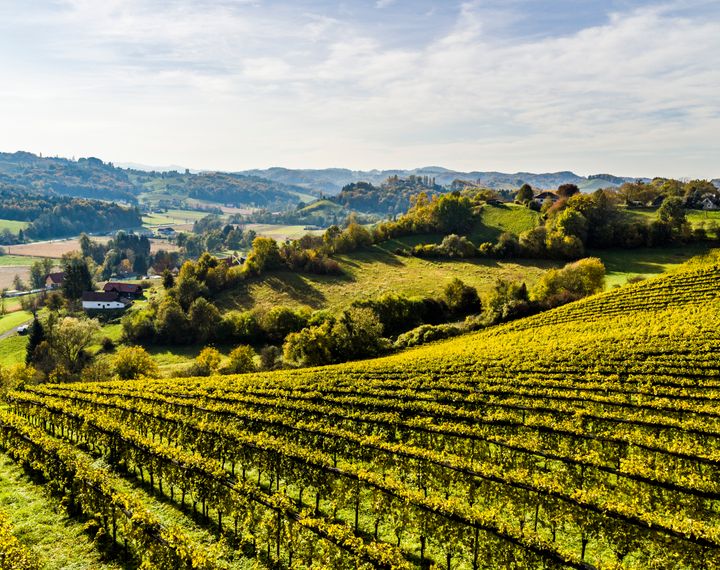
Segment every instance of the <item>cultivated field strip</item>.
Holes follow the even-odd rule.
[[[179,505],[200,513],[214,529],[264,566],[355,568],[435,567],[460,570],[482,568],[720,568],[720,268],[714,267],[644,282],[524,320],[385,358],[330,367],[228,377],[38,386],[9,394],[12,415],[46,436],[102,457],[127,477],[137,477]]]

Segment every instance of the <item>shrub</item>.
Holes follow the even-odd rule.
[[[110,352],[115,348],[115,344],[113,340],[105,335],[101,341],[101,347],[104,352]]]
[[[477,313],[481,311],[482,307],[478,294],[475,288],[464,284],[460,279],[455,278],[444,288],[443,295],[444,299],[450,311],[457,316],[462,316],[473,313]]]
[[[271,345],[262,348],[260,352],[260,365],[263,370],[274,370],[278,368],[282,365],[282,356],[283,352],[281,348]]]
[[[259,320],[262,329],[268,339],[272,342],[282,342],[288,334],[299,331],[306,326],[309,315],[307,311],[298,311],[285,307],[274,307],[262,315]]]
[[[37,371],[31,366],[24,364],[17,364],[9,366],[0,366],[0,393],[5,394],[12,390],[19,389],[26,385],[35,383],[37,376]]]
[[[222,355],[218,350],[212,347],[206,347],[199,353],[190,369],[191,375],[198,376],[208,376],[218,372],[222,361]]]
[[[123,338],[128,341],[140,343],[143,342],[151,342],[155,339],[156,333],[156,326],[152,312],[145,308],[144,310],[134,311],[128,313],[122,317],[121,322],[123,333]]]
[[[569,264],[560,270],[551,269],[545,273],[532,290],[530,297],[546,308],[552,308],[566,303],[601,291],[605,285],[605,268],[602,262],[596,258],[588,258]]]
[[[251,347],[244,345],[240,345],[230,352],[228,361],[222,369],[223,374],[237,374],[251,372],[256,370],[255,362],[254,361],[255,353]]]
[[[120,349],[116,354],[112,362],[112,368],[114,373],[122,380],[134,380],[141,377],[157,377],[160,373],[157,365],[149,353],[144,348],[137,346],[131,346]]]
[[[231,311],[222,316],[221,327],[225,339],[246,343],[255,343],[263,332],[254,313],[250,311]]]
[[[420,326],[401,335],[397,339],[394,344],[394,348],[406,348],[437,340],[448,338],[458,335],[462,332],[460,328],[456,326],[448,324],[434,325],[425,324]]]

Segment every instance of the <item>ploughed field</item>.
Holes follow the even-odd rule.
[[[683,568],[720,568],[720,267],[708,267],[632,285],[526,319],[385,358],[322,368],[216,378],[38,386],[9,394],[9,410],[0,413],[0,444],[10,456],[40,472],[73,512],[94,518],[103,544],[129,565],[140,563],[162,568],[265,566],[303,568]],[[158,522],[147,506],[162,499],[214,533],[215,539],[201,543],[181,529]],[[128,481],[139,483],[132,498],[124,493]]]

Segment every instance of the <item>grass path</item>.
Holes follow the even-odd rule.
[[[94,546],[89,536],[84,533],[82,524],[68,517],[53,499],[47,496],[43,487],[30,481],[22,469],[4,454],[0,454],[0,509],[11,521],[15,536],[37,556],[43,570],[112,570],[125,568],[120,564],[103,560],[102,555]]]
[[[217,549],[222,556],[223,567],[240,570],[252,568],[252,561],[242,557],[241,553],[236,553],[223,541],[218,541],[214,534],[207,529],[197,523],[168,498],[158,495],[152,495],[146,490],[148,485],[141,485],[140,481],[130,476],[123,478],[115,474],[114,484],[117,489],[139,501],[166,527],[177,527],[188,537],[207,548]],[[99,459],[94,462],[96,467],[108,468],[103,460]]]

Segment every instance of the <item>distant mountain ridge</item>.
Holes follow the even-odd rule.
[[[303,188],[319,190],[331,195],[337,194],[346,185],[356,182],[383,183],[390,175],[405,178],[411,175],[420,176],[429,176],[435,178],[437,184],[448,186],[456,179],[467,180],[492,189],[512,189],[520,187],[525,183],[540,189],[556,189],[560,184],[574,183],[582,190],[591,191],[604,187],[617,186],[625,182],[639,180],[650,181],[646,178],[623,177],[606,174],[599,174],[586,177],[580,176],[570,171],[563,171],[551,173],[532,173],[528,172],[508,173],[493,171],[456,171],[437,166],[429,166],[414,169],[372,170],[364,171],[339,168],[317,169],[290,169],[278,167],[240,171],[241,174],[258,176],[286,184],[298,186]]]

